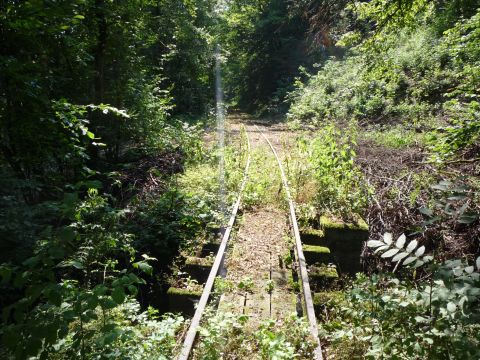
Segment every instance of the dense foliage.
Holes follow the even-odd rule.
[[[3,312],[1,334],[5,348],[0,349],[1,357],[8,351],[17,358],[119,358],[170,357],[176,334],[184,324],[181,318],[173,317],[157,320],[154,310],[143,312],[147,305],[152,304],[151,293],[161,294],[164,274],[158,270],[166,271],[183,241],[200,231],[211,218],[200,219],[206,207],[192,207],[193,200],[171,177],[202,157],[199,135],[203,125],[193,126],[184,121],[206,116],[212,107],[213,79],[212,71],[213,1],[146,1],[122,2],[84,0],[63,2],[5,1],[0,6],[0,169],[1,305]]]
[[[327,144],[326,148],[343,148],[351,128],[355,128],[357,142],[347,158],[353,162],[352,169],[339,168],[348,152],[331,152],[328,157],[316,156],[293,167],[291,178],[304,181],[297,187],[305,194],[318,194],[332,188],[326,209],[311,196],[299,195],[301,215],[307,220],[327,211],[347,219],[356,213],[368,219],[371,239],[385,235],[384,240],[372,240],[364,251],[364,264],[368,275],[361,275],[341,293],[325,293],[321,311],[325,314],[321,332],[329,341],[328,350],[335,358],[458,359],[478,357],[478,257],[480,253],[478,220],[480,211],[478,174],[479,124],[479,52],[480,9],[475,1],[400,1],[376,0],[344,3],[334,16],[310,16],[312,31],[318,31],[317,40],[330,39],[343,54],[323,62],[319,70],[296,84],[296,89],[288,95],[294,101],[287,114],[294,128],[313,127]],[[348,181],[353,169],[360,171],[359,183],[367,188],[365,208],[349,206],[345,215],[344,181]],[[319,169],[328,182],[319,187],[300,176],[310,168]],[[305,10],[336,8],[328,1],[306,1],[298,5]],[[309,138],[299,143],[313,153],[318,145]],[[349,181],[355,187],[345,192],[358,200],[358,185]],[[333,162],[341,172],[340,181],[328,168]],[[325,135],[334,127],[335,138]],[[402,235],[393,242],[391,232]],[[380,258],[373,256],[373,252],[382,254]]]
[[[212,141],[202,138],[205,127],[212,127],[215,58],[221,59],[227,103],[231,108],[263,114],[287,114],[291,130],[301,133],[284,159],[302,224],[327,213],[347,221],[363,218],[369,223],[372,240],[364,250],[365,275],[360,275],[338,298],[323,305],[327,316],[322,331],[336,357],[461,359],[478,357],[479,243],[480,183],[478,179],[480,140],[480,8],[477,0],[382,0],[360,1],[303,0],[138,0],[6,1],[0,3],[0,257],[1,357],[56,359],[68,358],[103,359],[172,358],[185,321],[179,316],[164,313],[163,295],[169,285],[199,286],[182,272],[182,261],[209,239],[224,219],[222,202],[230,202],[242,176],[246,144],[244,132],[224,149],[224,185],[216,174],[220,155]],[[302,321],[288,318],[285,324],[265,323],[254,333],[244,330],[248,320],[227,314],[211,315],[200,331],[204,341],[197,351],[198,358],[219,358],[223,350],[244,356],[253,348],[265,358],[309,357],[309,344],[298,341],[307,335]],[[245,192],[245,207],[272,203],[282,196],[277,172],[266,173],[259,165]],[[252,152],[252,162],[273,168],[261,151]],[[402,234],[395,243],[387,233]]]
[[[281,0],[256,0],[252,1],[227,1],[226,10],[222,13],[220,25],[221,29],[220,42],[227,61],[225,65],[225,83],[230,106],[246,111],[251,111],[263,114],[272,114],[283,113],[286,109],[284,102],[287,92],[293,89],[294,78],[300,74],[299,66],[311,67],[318,52],[309,46],[310,42],[307,34],[308,24],[305,18],[299,13],[293,10],[289,1]]]

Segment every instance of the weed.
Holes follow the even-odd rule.
[[[266,286],[266,291],[270,294],[272,293],[275,287],[275,282],[271,279],[267,281]]]
[[[284,255],[283,260],[283,264],[286,266],[284,267],[288,267],[292,265],[293,261],[292,253],[289,251],[288,253]]]
[[[237,284],[238,289],[242,290],[246,292],[251,292],[253,291],[254,283],[251,277],[245,277]]]
[[[299,207],[302,219],[314,217],[319,213],[328,212],[350,219],[356,214],[361,214],[365,209],[367,202],[367,195],[369,190],[364,183],[361,172],[354,164],[356,153],[354,149],[356,142],[356,126],[353,122],[347,129],[340,130],[334,123],[327,123],[320,128],[316,137],[312,139],[302,138],[298,139],[296,151],[291,151],[289,161],[288,174],[296,193],[297,201],[299,201],[299,195],[307,186],[309,195],[303,198],[309,205]]]
[[[293,359],[306,360],[312,358],[315,346],[311,338],[308,324],[303,318],[299,318],[293,313],[283,321],[266,320],[253,328],[248,316],[209,310],[206,314],[205,319],[200,330],[200,337],[192,359],[206,359],[211,360],[228,359],[244,359],[248,358],[257,360],[264,359]]]
[[[215,293],[219,295],[224,293],[228,293],[234,290],[234,286],[233,282],[224,278],[217,276],[215,279],[214,290],[215,288]]]

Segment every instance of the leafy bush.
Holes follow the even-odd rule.
[[[88,325],[88,329],[92,332],[92,336],[86,339],[85,346],[87,350],[85,358],[106,359],[137,359],[154,358],[162,360],[168,360],[172,358],[178,346],[178,336],[184,326],[183,318],[177,315],[165,314],[159,319],[154,308],[148,308],[147,311],[141,312],[139,303],[131,299],[127,299],[123,304],[111,311],[111,317],[106,325],[102,317]],[[72,352],[72,344],[75,340],[75,336],[70,334],[65,341],[58,343],[55,349],[55,353],[50,355],[52,359],[62,359],[79,356]]]
[[[429,136],[429,147],[432,153],[431,157],[433,161],[442,162],[446,160],[450,160],[455,157],[471,159],[477,162],[476,153],[480,144],[480,103],[473,101],[467,104],[462,104],[455,100],[448,103],[447,109],[452,117],[449,125],[437,129]]]
[[[346,342],[353,343],[363,358],[374,359],[387,357],[393,359],[409,358],[436,359],[456,359],[477,358],[480,354],[478,346],[480,342],[478,321],[480,317],[478,302],[480,298],[480,257],[473,266],[462,260],[448,260],[441,263],[431,262],[432,256],[424,255],[425,247],[419,246],[416,240],[408,242],[403,234],[394,242],[390,234],[386,234],[383,240],[372,240],[367,244],[382,253],[382,258],[392,260],[402,272],[402,277],[396,277],[392,274],[382,274],[370,276],[359,275],[346,295],[346,301],[340,307],[340,317],[322,326],[333,343],[333,351],[339,354],[344,353]],[[416,268],[423,266],[424,275],[419,280],[415,280]],[[424,268],[429,260],[431,265]]]
[[[417,133],[415,130],[402,125],[395,126],[371,126],[365,131],[360,133],[358,136],[384,146],[397,149],[413,146],[422,146],[426,141],[426,135],[422,133]]]
[[[290,180],[297,194],[297,202],[300,192],[305,188],[309,191],[311,198],[306,200],[312,202],[318,212],[328,212],[345,217],[350,218],[356,214],[361,214],[366,205],[368,190],[363,182],[361,173],[354,163],[356,155],[354,148],[356,144],[356,133],[354,124],[342,131],[332,123],[328,123],[319,129],[314,139],[301,138],[297,143],[297,150],[288,160],[288,167]],[[314,181],[314,185],[306,185],[312,180]]]
[[[42,234],[42,240],[37,242],[34,254],[20,265],[2,264],[0,273],[3,285],[17,293],[17,301],[3,309],[3,318],[2,339],[17,359],[38,355],[44,357],[56,352],[61,344],[68,338],[72,340],[68,352],[85,357],[90,350],[86,348],[86,343],[97,333],[88,327],[101,318],[103,326],[97,330],[105,337],[116,338],[121,332],[115,323],[111,323],[111,311],[123,303],[129,294],[134,296],[137,292],[137,286],[145,282],[136,275],[140,272],[151,274],[152,268],[148,261],[156,260],[145,255],[143,260],[135,261],[135,252],[131,244],[131,236],[122,232],[118,224],[124,212],[114,210],[109,207],[106,198],[99,196],[96,189],[89,189],[87,199],[78,202],[76,194],[68,194],[59,208],[69,225],[47,228]]]

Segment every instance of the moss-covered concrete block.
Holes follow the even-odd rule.
[[[340,273],[347,273],[352,275],[361,270],[360,259],[362,249],[364,241],[368,240],[369,234],[368,226],[363,220],[359,218],[354,222],[350,223],[335,219],[332,219],[324,216],[320,218],[320,226],[324,233],[325,241],[325,245],[331,249],[334,261],[337,266]]]
[[[337,270],[335,266],[319,265],[314,265],[309,267],[309,278],[310,278],[314,280],[318,280],[337,279],[339,276]]]
[[[334,253],[333,257],[333,261],[337,266],[339,272],[343,274],[348,274],[352,276],[361,271],[361,249],[358,249],[358,251],[354,253],[351,252],[347,253],[342,253],[338,252]]]
[[[211,269],[213,265],[213,258],[209,257],[208,258],[194,257],[187,257],[185,261],[185,272],[187,272],[192,279],[194,279],[200,283],[204,283],[207,279],[209,275]]]
[[[301,237],[302,243],[309,245],[316,245],[325,246],[325,239],[323,230],[310,228],[305,228],[307,229],[302,229],[300,233]]]
[[[328,247],[312,245],[304,245],[303,248],[304,255],[306,260],[307,264],[322,263],[329,263],[331,258],[331,255],[330,250]]]
[[[212,254],[215,256],[219,249],[220,245],[221,244],[212,242],[210,243],[203,244],[197,253],[197,257],[207,257]]]
[[[225,229],[222,225],[214,223],[209,223],[208,225],[207,223],[206,230],[211,234],[215,236],[213,237],[220,239],[223,235],[225,231]]]
[[[315,292],[313,295],[313,303],[316,315],[317,315],[318,319],[322,319],[325,314],[325,310],[340,305],[344,301],[345,297],[343,291],[324,291],[320,292]]]
[[[334,266],[320,264],[316,264],[308,267],[309,279],[312,289],[317,290],[321,290],[331,288],[335,283],[339,277],[336,267]]]
[[[169,311],[174,313],[179,312],[183,314],[192,316],[195,311],[195,304],[200,298],[202,294],[202,291],[198,290],[185,289],[183,288],[170,287],[167,292],[168,299],[169,305]]]
[[[331,304],[334,305],[340,304],[345,298],[344,293],[341,291],[326,291],[322,292],[315,292],[313,298],[313,302],[315,306],[319,306]]]
[[[362,242],[368,239],[369,231],[368,226],[363,219],[358,218],[355,222],[350,222],[350,223],[339,220],[329,218],[329,217],[322,216],[320,219],[320,226],[321,230],[323,230],[325,238],[332,240],[339,240],[346,241],[351,240],[358,241]]]

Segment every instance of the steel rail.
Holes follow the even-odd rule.
[[[261,130],[255,124],[256,129],[260,132],[270,147],[277,161],[281,174],[281,176],[286,195],[289,205],[289,213],[295,239],[296,250],[300,276],[302,283],[302,287],[304,298],[306,312],[310,327],[310,331],[317,345],[314,354],[314,360],[323,360],[322,350],[318,334],[318,328],[314,310],[313,301],[308,276],[305,257],[303,251],[298,224],[296,219],[296,215],[294,203],[292,199],[288,184],[288,181],[286,176],[280,159],[275,149],[269,140]]]
[[[229,238],[234,225],[237,214],[241,201],[242,194],[248,179],[248,171],[249,169],[251,156],[250,151],[250,142],[247,131],[246,133],[247,141],[247,151],[248,153],[246,165],[244,171],[244,177],[240,187],[237,199],[235,203],[228,223],[226,228],[218,251],[213,265],[199,301],[195,312],[184,340],[181,351],[176,360],[188,360],[195,341],[198,329],[202,316],[207,304],[217,275],[223,266],[226,248],[228,244]]]

